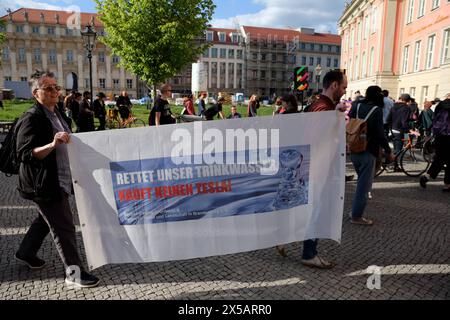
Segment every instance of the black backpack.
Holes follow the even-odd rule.
[[[17,157],[16,150],[16,130],[19,119],[15,119],[9,131],[1,145],[0,150],[0,171],[4,173],[9,177],[13,175],[18,174],[19,170],[20,162]]]

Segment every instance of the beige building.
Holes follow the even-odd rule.
[[[71,14],[63,11],[53,11],[21,8],[1,18],[6,22],[7,41],[3,44],[2,65],[0,71],[0,87],[4,86],[5,81],[27,81],[29,76],[37,69],[49,70],[55,73],[58,83],[67,90],[76,89],[80,91],[89,90],[89,63],[79,29],[69,29]],[[94,94],[101,91],[108,95],[117,94],[126,89],[131,97],[137,97],[142,95],[137,92],[137,78],[118,65],[119,57],[112,55],[110,50],[99,41],[97,41],[92,60],[93,76],[93,86]],[[86,26],[92,22],[98,34],[103,35],[103,30],[100,21],[96,20],[96,14],[81,13],[81,26]]]
[[[354,0],[347,5],[343,14],[339,21],[339,31],[342,37],[342,66],[346,69],[349,80],[347,96],[352,97],[354,92],[360,90],[362,94],[368,86],[377,85],[390,91],[392,97],[397,97],[402,93],[408,93],[415,97],[420,105],[427,99],[443,98],[446,93],[450,92],[450,0]]]

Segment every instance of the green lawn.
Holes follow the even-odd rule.
[[[11,121],[18,117],[27,110],[33,105],[33,101],[19,102],[15,101],[11,101],[5,100],[4,102],[3,100],[4,108],[0,110],[0,121]],[[143,120],[147,124],[150,111],[151,110],[147,110],[146,106],[134,105],[132,110],[134,115],[139,118]],[[271,116],[273,111],[272,107],[261,107],[258,111],[258,115],[263,116]],[[180,114],[183,107],[171,105],[171,109],[174,114]],[[238,106],[237,109],[240,114],[245,117],[247,110],[247,106]],[[223,110],[226,117],[230,114],[230,105],[224,105]],[[96,118],[96,127],[98,121]]]

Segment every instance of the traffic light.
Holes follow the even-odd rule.
[[[309,78],[309,74],[308,69],[305,65],[301,67],[296,67],[294,70],[294,90],[300,92],[305,91],[309,88],[309,84],[308,82]]]

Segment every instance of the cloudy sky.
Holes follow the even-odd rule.
[[[217,6],[212,23],[214,27],[225,27],[234,28],[237,22],[242,25],[248,25],[287,28],[312,27],[321,32],[336,32],[338,19],[342,13],[346,0],[213,0]],[[64,10],[68,8],[75,8],[72,6],[78,6],[82,12],[95,12],[95,2],[91,0],[76,1],[71,0],[0,0],[0,15],[6,14],[6,9],[10,8],[13,10],[23,7],[46,9]]]

